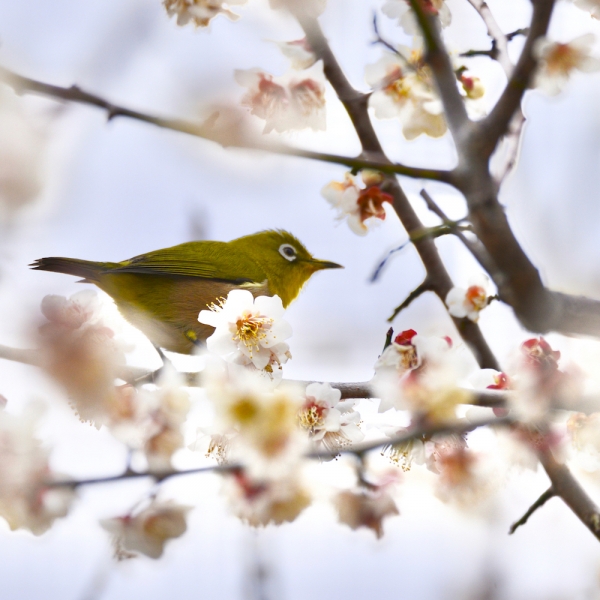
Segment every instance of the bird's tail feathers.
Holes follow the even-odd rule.
[[[58,257],[48,257],[35,260],[30,266],[32,269],[62,273],[82,277],[84,282],[96,282],[101,274],[105,269],[101,263],[77,259]]]

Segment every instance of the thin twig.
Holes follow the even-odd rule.
[[[432,291],[432,287],[430,282],[427,279],[421,283],[421,284],[411,291],[404,301],[398,306],[394,310],[391,316],[387,320],[388,322],[392,322],[400,312],[404,310],[409,307],[412,302],[428,291]]]
[[[488,33],[491,38],[493,43],[492,48],[495,54],[492,58],[498,61],[507,76],[510,77],[513,67],[508,54],[508,36],[503,33],[485,0],[467,0],[479,14],[487,27]],[[512,32],[510,40],[518,34],[517,32]]]
[[[371,451],[390,445],[397,445],[426,436],[430,437],[436,435],[463,435],[482,427],[501,427],[513,425],[515,421],[508,417],[504,417],[472,422],[463,422],[425,427],[421,427],[394,437],[332,451],[316,451],[306,454],[305,458],[317,460],[330,460],[341,454],[352,454],[360,457]],[[68,487],[75,488],[81,486],[115,482],[140,478],[150,478],[160,482],[173,477],[209,473],[228,473],[238,471],[244,468],[242,464],[224,464],[180,470],[170,470],[137,472],[129,470],[117,475],[77,480],[50,481],[44,484],[48,487]]]
[[[77,86],[63,87],[48,84],[19,75],[0,66],[0,80],[14,88],[19,93],[31,93],[66,101],[93,106],[106,111],[109,120],[119,117],[125,117],[154,125],[158,127],[182,133],[210,141],[220,143],[209,120],[205,123],[155,116],[114,104],[97,95],[86,92]],[[350,157],[296,148],[280,143],[264,141],[255,136],[245,135],[241,132],[237,139],[228,139],[228,144],[234,147],[302,158],[343,165],[354,170],[369,169],[421,179],[431,179],[452,184],[453,178],[451,171],[412,167],[387,161],[377,161],[367,157]]]
[[[521,518],[512,524],[509,530],[509,535],[511,535],[521,526],[527,523],[528,520],[534,512],[545,504],[551,498],[556,496],[556,493],[552,487],[551,487],[543,493],[531,506],[525,513]]]

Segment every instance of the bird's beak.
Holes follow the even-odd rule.
[[[343,266],[333,262],[322,260],[317,259],[309,260],[315,271],[319,270],[330,269],[344,268]]]

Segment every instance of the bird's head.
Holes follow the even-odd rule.
[[[340,264],[314,258],[300,241],[288,232],[281,230],[268,230],[233,240],[258,263],[264,271],[268,280],[271,293],[278,295],[286,308],[290,302],[296,298],[304,284],[314,272],[325,269],[343,268]]]

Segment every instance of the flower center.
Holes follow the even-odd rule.
[[[252,352],[260,347],[260,342],[266,338],[266,332],[272,325],[274,321],[272,318],[248,314],[237,319],[235,326],[235,331],[233,335],[233,340],[241,343],[247,348],[250,353],[250,357],[252,357]]]

